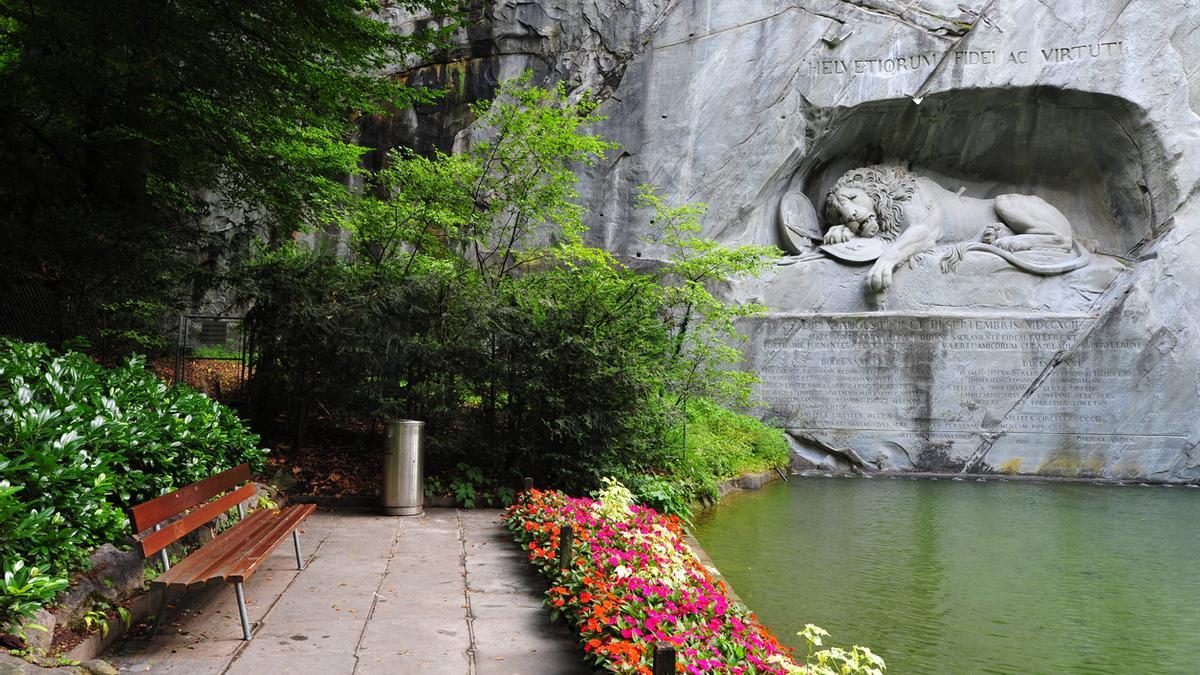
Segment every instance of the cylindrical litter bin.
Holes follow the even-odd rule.
[[[410,516],[423,514],[424,490],[424,455],[423,422],[414,420],[394,420],[387,423],[387,435],[383,466],[382,510],[385,515]]]

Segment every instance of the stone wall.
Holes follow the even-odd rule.
[[[1025,273],[988,253],[968,252],[949,273],[927,251],[898,266],[886,293],[868,289],[869,269],[817,254],[793,259],[758,281],[729,289],[730,297],[766,303],[771,315],[746,324],[752,339],[747,365],[762,372],[763,416],[787,429],[801,454],[871,469],[977,471],[1186,480],[1200,479],[1200,263],[1200,156],[1200,2],[921,0],[543,0],[497,2],[441,63],[398,64],[393,75],[418,81],[459,83],[453,95],[439,106],[366,125],[365,142],[450,146],[469,122],[463,102],[490,94],[496,81],[532,67],[538,77],[601,93],[608,119],[599,130],[623,147],[584,175],[582,190],[594,242],[626,256],[656,257],[646,213],[635,211],[632,198],[641,182],[657,183],[672,199],[709,202],[705,233],[729,243],[771,243],[795,249],[779,226],[781,201],[800,194],[820,212],[829,187],[848,169],[875,164],[902,166],[966,200],[1015,193],[1040,197],[1069,219],[1075,240],[1093,252],[1090,265],[1052,276]],[[397,13],[390,17],[399,28],[414,21]]]

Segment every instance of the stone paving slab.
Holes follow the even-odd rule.
[[[243,642],[232,586],[220,584],[176,598],[158,638],[133,637],[120,644],[108,659],[124,672],[262,675],[270,673],[484,675],[569,675],[588,673],[582,653],[563,624],[550,624],[548,612],[541,605],[544,583],[500,525],[497,510],[432,509],[421,517],[399,518],[354,511],[318,511],[300,535],[307,568],[297,572],[291,547],[286,541],[244,585],[254,640]]]

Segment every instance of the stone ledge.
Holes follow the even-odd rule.
[[[760,489],[766,485],[781,479],[786,479],[779,469],[772,469],[762,472],[747,474],[722,481],[718,486],[719,496],[723,498],[730,493],[738,491]]]

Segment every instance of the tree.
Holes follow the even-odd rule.
[[[743,357],[737,345],[745,340],[736,327],[735,320],[760,314],[766,308],[754,303],[740,304],[730,303],[714,295],[711,288],[715,284],[761,275],[781,253],[776,247],[747,245],[731,247],[701,236],[700,218],[707,208],[702,202],[671,206],[649,185],[642,185],[637,200],[638,206],[654,210],[653,222],[661,234],[657,242],[668,249],[668,263],[659,273],[667,322],[673,340],[665,364],[664,390],[672,396],[679,411],[683,434],[683,453],[687,452],[687,404],[693,397],[706,397],[740,406],[749,406],[752,386],[757,380],[757,374],[735,368]]]
[[[510,288],[517,273],[550,261],[551,242],[581,239],[581,208],[574,204],[575,164],[595,161],[614,144],[582,132],[597,120],[594,101],[570,101],[563,85],[547,88],[530,86],[531,73],[499,85],[496,100],[474,105],[478,135],[465,154],[424,156],[402,149],[392,151],[384,168],[364,175],[365,190],[338,205],[339,223],[351,232],[352,259],[340,262],[303,253],[266,256],[256,268],[254,290],[258,299],[249,319],[263,357],[257,368],[255,400],[263,417],[274,417],[268,407],[279,397],[291,402],[293,430],[297,436],[307,410],[316,408],[370,416],[408,415],[430,420],[460,416],[465,400],[479,400],[483,418],[478,428],[499,436],[507,384],[496,364],[503,353],[511,354],[502,335],[505,326],[522,333]]]
[[[356,234],[357,253],[377,262],[400,255],[410,265],[420,256],[469,265],[483,282],[495,289],[515,271],[545,257],[547,243],[581,238],[583,208],[575,203],[576,166],[593,164],[617,144],[583,131],[603,119],[595,113],[597,103],[587,98],[571,102],[563,83],[547,89],[530,85],[532,71],[499,84],[495,99],[472,104],[476,133],[467,151],[459,156],[436,151],[426,158],[404,149],[389,152],[387,167],[368,175],[365,197],[349,205],[343,224]]]
[[[0,0],[0,164],[0,272],[54,320],[43,327],[49,338],[99,334],[102,316],[132,299],[165,305],[183,303],[213,281],[216,255],[238,250],[256,236],[279,242],[293,230],[322,221],[348,194],[339,177],[354,172],[363,149],[348,142],[357,116],[429,99],[432,93],[374,75],[384,66],[436,47],[451,27],[434,23],[410,35],[395,34],[371,15],[379,6],[368,0],[173,0],[102,0],[97,2]],[[403,0],[392,4],[448,16],[457,10],[457,0]]]

